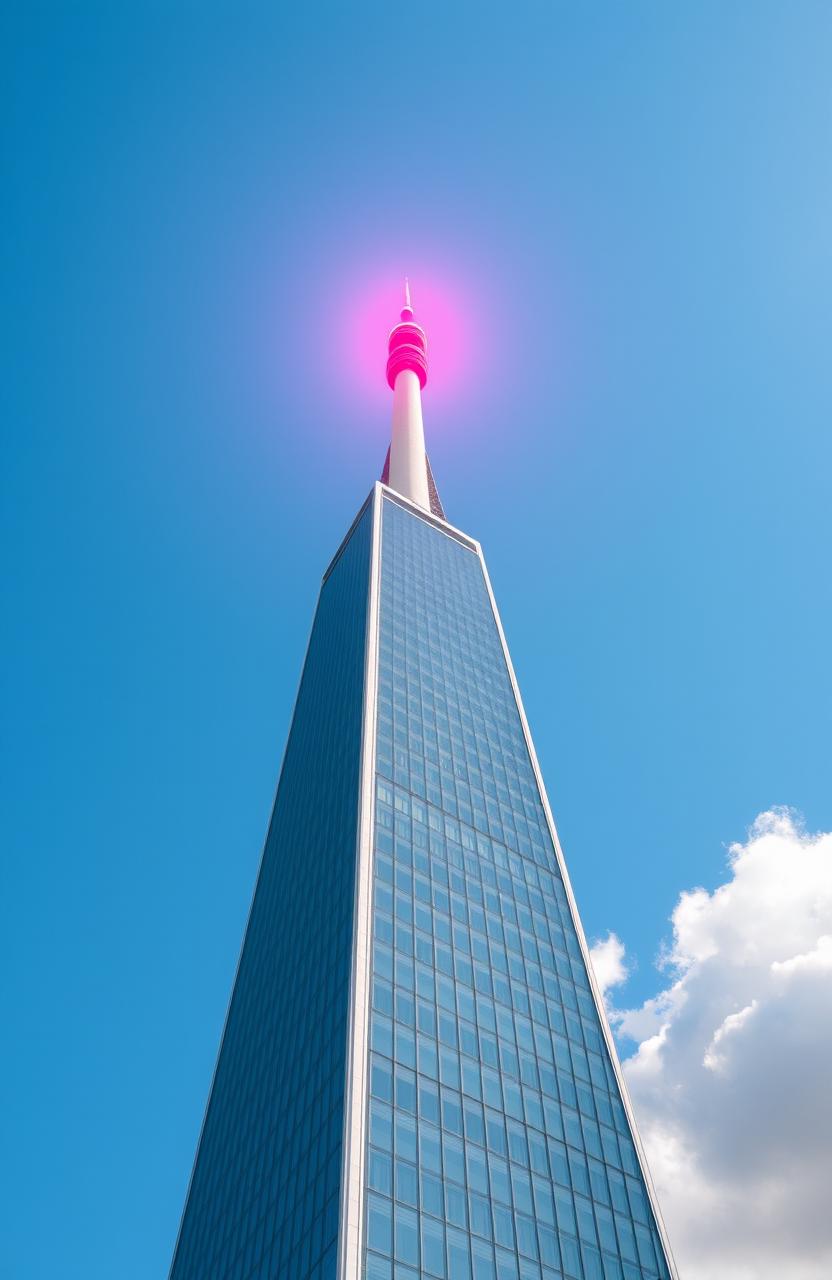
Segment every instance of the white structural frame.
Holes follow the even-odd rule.
[[[536,783],[600,1023],[669,1271],[673,1280],[679,1278],[600,989],[598,985],[566,865],[481,546],[479,542],[390,487],[377,481],[371,494],[373,527],[367,626],[361,766],[352,965],[348,1033],[338,1270],[338,1280],[361,1280],[364,1230],[364,1177],[367,1129],[370,996],[371,927],[374,819],[374,792],[378,669],[379,598],[383,500],[391,500],[476,554],[481,568]]]
[[[365,650],[365,666],[354,902],[352,957],[348,1013],[341,1184],[340,1226],[336,1275],[343,1280],[361,1277],[364,1233],[364,1183],[368,1081],[371,972],[371,924],[374,828],[374,786],[376,739],[378,665],[379,589],[381,557],[381,483],[376,483],[370,497],[372,526]]]

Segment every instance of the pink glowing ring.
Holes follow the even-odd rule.
[[[403,312],[403,322],[399,324],[391,331],[388,344],[389,354],[386,368],[388,385],[394,389],[397,374],[406,368],[416,373],[419,378],[421,389],[426,385],[428,368],[426,354],[427,341],[424,330],[409,318],[404,318],[408,307]]]

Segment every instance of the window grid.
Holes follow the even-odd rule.
[[[383,504],[377,725],[371,1016],[365,1235],[367,1280],[657,1280],[670,1280],[559,872],[478,555],[387,498]]]

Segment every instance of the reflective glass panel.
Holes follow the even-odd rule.
[[[526,744],[480,560],[468,546],[386,498],[382,523],[374,855],[373,1006],[370,1107],[385,1107],[392,1117],[386,1156],[420,1170],[373,1197],[373,1212],[389,1224],[374,1236],[372,1267],[398,1258],[425,1277],[524,1280],[568,1276],[583,1280],[623,1274],[635,1280],[667,1280],[668,1273],[591,990]],[[399,1149],[399,1119],[408,1123],[406,1147]]]

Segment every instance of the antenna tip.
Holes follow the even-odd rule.
[[[405,276],[404,284],[405,304],[401,312],[401,319],[404,321],[413,319],[413,311],[411,301],[408,276]]]

